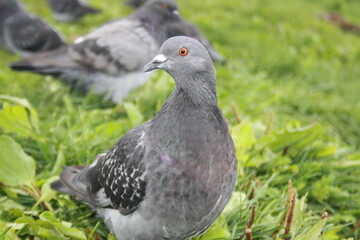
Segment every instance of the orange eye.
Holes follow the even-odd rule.
[[[184,56],[186,56],[188,53],[188,49],[184,47],[182,47],[179,51],[179,55]]]
[[[164,4],[161,6],[165,9],[168,9],[169,7],[169,5],[168,4]]]

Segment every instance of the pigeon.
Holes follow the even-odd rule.
[[[226,62],[224,58],[213,48],[211,44],[202,34],[195,25],[192,24],[183,19],[179,19],[179,21],[173,22],[167,25],[167,36],[168,38],[176,36],[186,36],[194,38],[201,42],[206,47],[210,54],[211,58],[215,61],[222,63]],[[130,0],[125,3],[135,8],[139,7],[146,2],[148,1],[146,0]]]
[[[146,0],[130,0],[126,1],[126,4],[134,8],[138,8],[146,2],[148,1]]]
[[[48,4],[55,18],[59,21],[67,22],[71,22],[75,21],[79,19],[87,14],[92,14],[101,12],[100,11],[100,10],[90,6],[85,2],[82,0],[48,0]]]
[[[169,0],[156,0],[149,1],[131,15],[123,19],[114,20],[103,25],[94,31],[75,40],[73,44],[68,45],[52,51],[39,54],[23,59],[15,63],[10,64],[10,67],[19,71],[27,71],[56,76],[73,87],[85,91],[92,90],[95,94],[102,95],[111,100],[115,103],[119,103],[131,91],[135,88],[145,83],[152,74],[141,71],[144,65],[154,57],[158,51],[161,45],[166,39],[166,25],[179,19],[176,2]]]
[[[201,42],[206,48],[208,51],[212,60],[217,62],[224,63],[226,62],[224,58],[213,48],[211,44],[201,33],[196,26],[190,23],[183,19],[181,21],[173,22],[168,24],[167,27],[167,32],[166,34],[168,38],[176,36],[186,36],[194,38]]]
[[[198,41],[192,38],[180,36],[167,39],[160,48],[160,53],[144,67],[145,72],[160,68],[169,73],[175,81],[176,85],[173,91],[158,113],[151,119],[127,132],[112,149],[98,156],[90,166],[65,167],[58,180],[52,183],[51,187],[55,190],[69,194],[93,207],[102,218],[109,229],[120,240],[160,240],[164,239],[183,240],[205,232],[221,213],[233,192],[237,175],[237,161],[233,142],[229,132],[227,122],[223,117],[217,101],[215,69],[206,48]]]
[[[28,55],[39,52],[47,51],[59,48],[65,44],[61,36],[50,26],[44,21],[32,14],[28,14],[20,3],[15,0],[0,0],[0,45],[7,50],[14,53],[18,53],[24,55]]]

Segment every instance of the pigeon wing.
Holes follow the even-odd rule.
[[[77,39],[71,47],[69,53],[72,59],[76,61],[80,65],[84,66],[95,71],[101,71],[111,75],[118,75],[122,73],[137,71],[141,71],[144,65],[154,56],[155,56],[159,47],[153,38],[142,25],[140,21],[134,20],[125,19],[121,20],[113,21],[104,25],[91,33]]]
[[[83,201],[97,207],[109,207],[118,209],[124,215],[130,214],[138,208],[140,202],[144,199],[146,190],[145,169],[143,165],[143,160],[146,149],[144,142],[145,133],[140,126],[130,131],[110,150],[107,153],[99,155],[95,162],[86,168],[82,169],[77,166],[73,167],[66,167],[60,176],[60,180],[56,181],[52,184],[52,188],[58,191],[74,195]]]

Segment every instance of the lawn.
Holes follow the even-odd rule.
[[[252,239],[286,239],[305,240],[360,239],[360,36],[343,30],[319,17],[324,12],[337,12],[350,22],[360,25],[360,0],[306,0],[288,1],[274,0],[224,1],[206,0],[200,1],[178,0],[181,14],[189,21],[196,24],[215,47],[227,60],[227,64],[216,64],[219,105],[229,122],[239,161],[238,182],[232,198],[222,215],[201,239],[250,239],[250,230],[245,237],[245,228],[251,228]],[[106,151],[128,130],[152,117],[159,110],[174,86],[172,78],[160,71],[142,87],[135,90],[118,107],[99,96],[72,91],[57,79],[33,74],[15,72],[6,67],[9,62],[16,61],[20,57],[0,50],[0,141],[0,232],[0,239],[104,239],[115,239],[89,208],[66,195],[55,193],[48,187],[65,165],[91,163],[98,153]],[[75,24],[58,23],[52,17],[44,1],[23,0],[28,10],[41,16],[61,31],[68,42],[112,19],[126,16],[133,11],[118,0],[93,0],[88,2],[102,10],[101,14],[86,17]]]

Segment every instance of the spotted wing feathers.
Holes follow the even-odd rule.
[[[106,153],[99,156],[94,163],[82,170],[72,167],[66,167],[60,177],[60,179],[52,184],[52,189],[74,195],[80,199],[80,200],[96,207],[108,207],[118,209],[124,215],[130,214],[138,208],[139,204],[145,197],[146,183],[145,178],[143,160],[145,153],[144,132],[140,131],[135,128],[127,133],[113,148]]]

